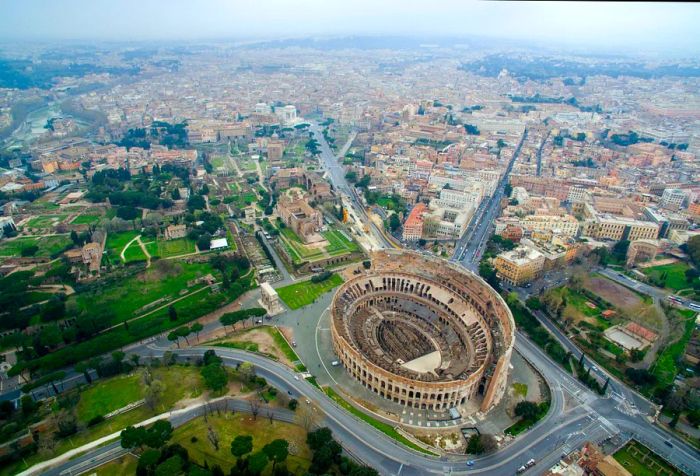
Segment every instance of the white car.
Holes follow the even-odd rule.
[[[299,379],[300,378],[296,375],[294,375],[294,379],[298,381]]]

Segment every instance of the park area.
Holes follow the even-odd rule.
[[[311,452],[306,443],[306,431],[301,427],[294,424],[268,419],[261,415],[256,420],[249,414],[239,412],[235,413],[225,412],[220,415],[216,414],[209,415],[206,420],[202,418],[197,418],[183,425],[175,430],[170,442],[182,445],[188,452],[192,461],[203,466],[205,462],[210,466],[219,465],[227,475],[237,460],[231,453],[231,443],[237,435],[250,435],[253,439],[253,453],[262,449],[262,447],[274,440],[282,437],[289,442],[289,455],[284,463],[291,474],[304,474],[311,463]],[[206,435],[212,430],[218,437],[218,450],[214,448]],[[264,474],[271,474],[271,464],[268,469]]]
[[[640,269],[647,277],[651,283],[657,286],[666,288],[675,292],[685,289],[692,288],[700,278],[695,278],[689,281],[686,276],[686,271],[692,268],[687,264],[682,262],[644,268]]]
[[[211,274],[216,277],[221,274],[207,263],[189,263],[178,261],[159,260],[148,269],[133,275],[120,279],[109,280],[104,285],[71,297],[69,301],[75,300],[76,307],[81,311],[96,311],[96,303],[99,303],[99,307],[108,313],[111,324],[116,324],[166,305],[179,298],[190,295],[197,290],[202,288],[206,284],[200,283],[189,286],[187,282]]]
[[[0,244],[0,257],[18,257],[22,256],[22,250],[26,248],[30,248],[34,246],[38,248],[31,256],[44,257],[51,257],[60,253],[72,244],[69,235],[54,235],[39,237],[20,237],[4,240]]]
[[[164,386],[157,406],[152,410],[146,406],[142,405],[91,426],[86,427],[68,438],[58,439],[53,449],[47,454],[36,453],[22,460],[4,466],[0,471],[1,476],[15,474],[38,462],[61,454],[72,449],[113,433],[127,426],[135,424],[174,407],[177,402],[184,399],[198,397],[202,392],[202,385],[198,367],[194,367],[177,366],[152,368],[151,372],[154,380],[159,380]],[[97,415],[104,415],[143,398],[144,385],[142,383],[143,368],[139,368],[129,375],[120,375],[102,380],[89,386],[80,393],[75,407],[76,417],[82,426]],[[99,470],[97,474],[125,474],[118,471],[122,464],[104,468],[105,472]]]
[[[28,222],[24,225],[29,228],[34,228],[47,229],[55,227],[59,223],[66,219],[68,216],[68,214],[47,214],[45,215],[36,216],[27,221]]]
[[[624,467],[630,473],[635,476],[680,476],[682,473],[668,463],[658,455],[648,448],[635,440],[631,440],[622,448],[613,455],[614,459]]]
[[[291,309],[298,309],[314,302],[319,297],[327,292],[343,283],[342,277],[337,274],[332,274],[329,278],[323,281],[314,283],[309,280],[292,284],[281,288],[276,289],[281,300]]]

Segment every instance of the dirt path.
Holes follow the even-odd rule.
[[[133,242],[139,240],[141,235],[138,235],[131,240],[123,247],[121,252],[120,255],[121,260],[125,262],[125,258],[124,254],[126,250]]]
[[[261,187],[267,191],[269,191],[265,185],[264,184],[264,178],[261,166],[260,167],[260,162],[261,161],[257,160],[255,162],[258,175],[259,179],[259,184]]]
[[[151,265],[151,256],[142,240],[140,234],[137,238],[138,243],[141,248],[142,252],[143,252],[147,259],[147,263],[146,268],[149,268]]]
[[[236,172],[236,173],[238,177],[242,177],[243,175],[236,161],[233,156],[229,153],[227,157],[230,163]]]
[[[43,284],[45,285],[34,286],[29,288],[38,291],[43,291],[53,293],[63,293],[67,295],[71,295],[75,293],[75,290],[69,285],[59,285]]]

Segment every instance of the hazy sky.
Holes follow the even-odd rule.
[[[247,38],[275,38],[295,36],[344,34],[431,35],[472,35],[547,41],[552,44],[579,43],[597,47],[604,46],[646,49],[686,48],[695,51],[700,50],[700,5],[695,4],[554,2],[484,2],[449,0],[127,0],[0,0],[0,36],[4,39],[92,39],[121,40]]]

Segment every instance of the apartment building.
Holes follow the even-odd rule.
[[[662,196],[660,200],[660,206],[667,209],[674,210],[678,210],[683,207],[687,198],[687,195],[685,191],[680,189],[674,188],[666,188],[663,192]]]
[[[544,266],[545,258],[543,254],[536,250],[528,247],[521,246],[516,249],[499,254],[494,261],[494,267],[499,278],[508,283],[517,286],[527,283],[537,278],[542,271]]]
[[[423,216],[427,209],[426,205],[422,203],[418,203],[411,211],[403,226],[402,238],[406,241],[417,241],[422,238],[423,228]]]
[[[656,223],[608,215],[598,215],[583,222],[582,229],[582,235],[588,236],[597,239],[606,239],[618,241],[623,239],[631,241],[642,239],[656,239],[658,235],[660,226]]]

